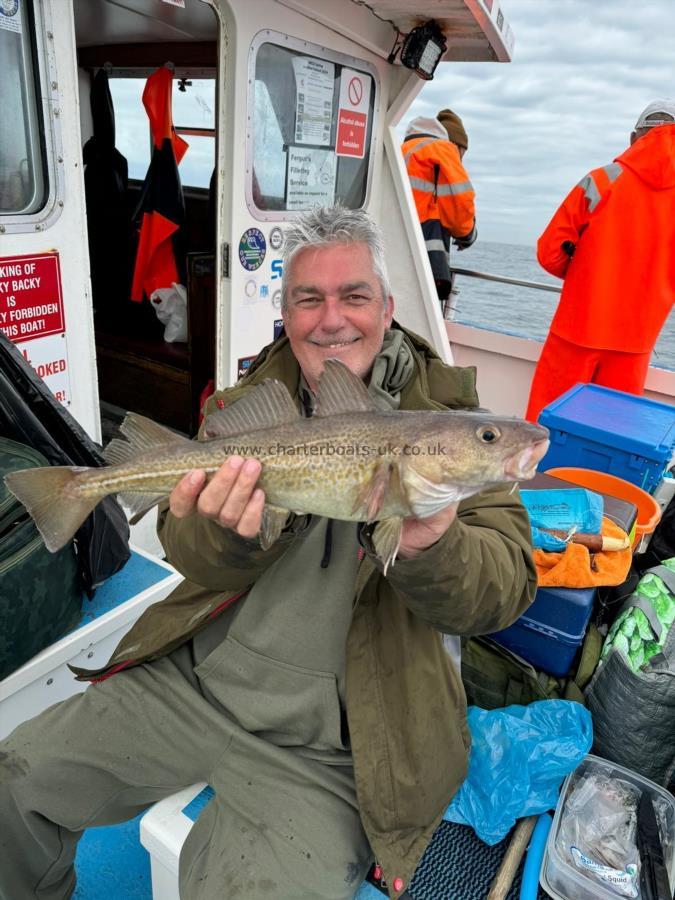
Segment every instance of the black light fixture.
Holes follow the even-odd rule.
[[[414,28],[405,38],[401,49],[400,60],[403,65],[414,70],[420,77],[426,80],[432,80],[435,70],[440,60],[447,48],[445,37],[439,26],[435,21],[431,20],[423,25]]]

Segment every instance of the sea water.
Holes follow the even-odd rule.
[[[460,323],[544,341],[560,295],[547,291],[486,281],[458,275],[455,284],[459,292],[454,305],[456,309],[455,320]],[[461,268],[553,285],[560,288],[562,281],[551,276],[537,263],[534,246],[480,241],[480,237],[473,246],[459,253],[453,246],[451,253],[451,265]],[[675,313],[671,313],[662,330],[653,354],[651,365],[675,371]]]

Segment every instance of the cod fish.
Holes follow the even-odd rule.
[[[14,472],[5,477],[6,485],[30,513],[49,551],[55,552],[66,544],[100,500],[116,492],[136,519],[167,496],[186,473],[202,468],[210,478],[227,458],[233,455],[257,459],[263,464],[259,484],[267,497],[259,540],[265,550],[278,538],[290,512],[377,524],[372,535],[375,551],[387,570],[397,555],[404,517],[427,517],[491,484],[529,479],[548,446],[548,430],[516,418],[497,417],[483,412],[441,411],[378,411],[363,381],[337,360],[328,359],[318,385],[314,416],[303,419],[286,387],[279,381],[267,380],[231,406],[210,415],[204,425],[204,440],[194,442],[134,413],[129,413],[120,429],[125,439],[112,439],[105,451],[108,467],[47,467]]]

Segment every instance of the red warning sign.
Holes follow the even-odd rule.
[[[365,155],[369,110],[370,93],[372,80],[370,76],[354,70],[343,68],[341,72],[341,77],[335,152],[336,156],[348,156],[361,158]]]
[[[35,256],[0,257],[0,328],[15,344],[30,340],[64,332],[65,328],[58,253],[49,253]]]

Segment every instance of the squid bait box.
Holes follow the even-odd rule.
[[[623,479],[650,493],[657,488],[675,451],[675,408],[667,404],[593,384],[578,384],[542,410],[538,422],[550,429],[550,448],[539,464],[539,471],[543,472],[553,467],[566,466],[585,468],[608,473]]]

